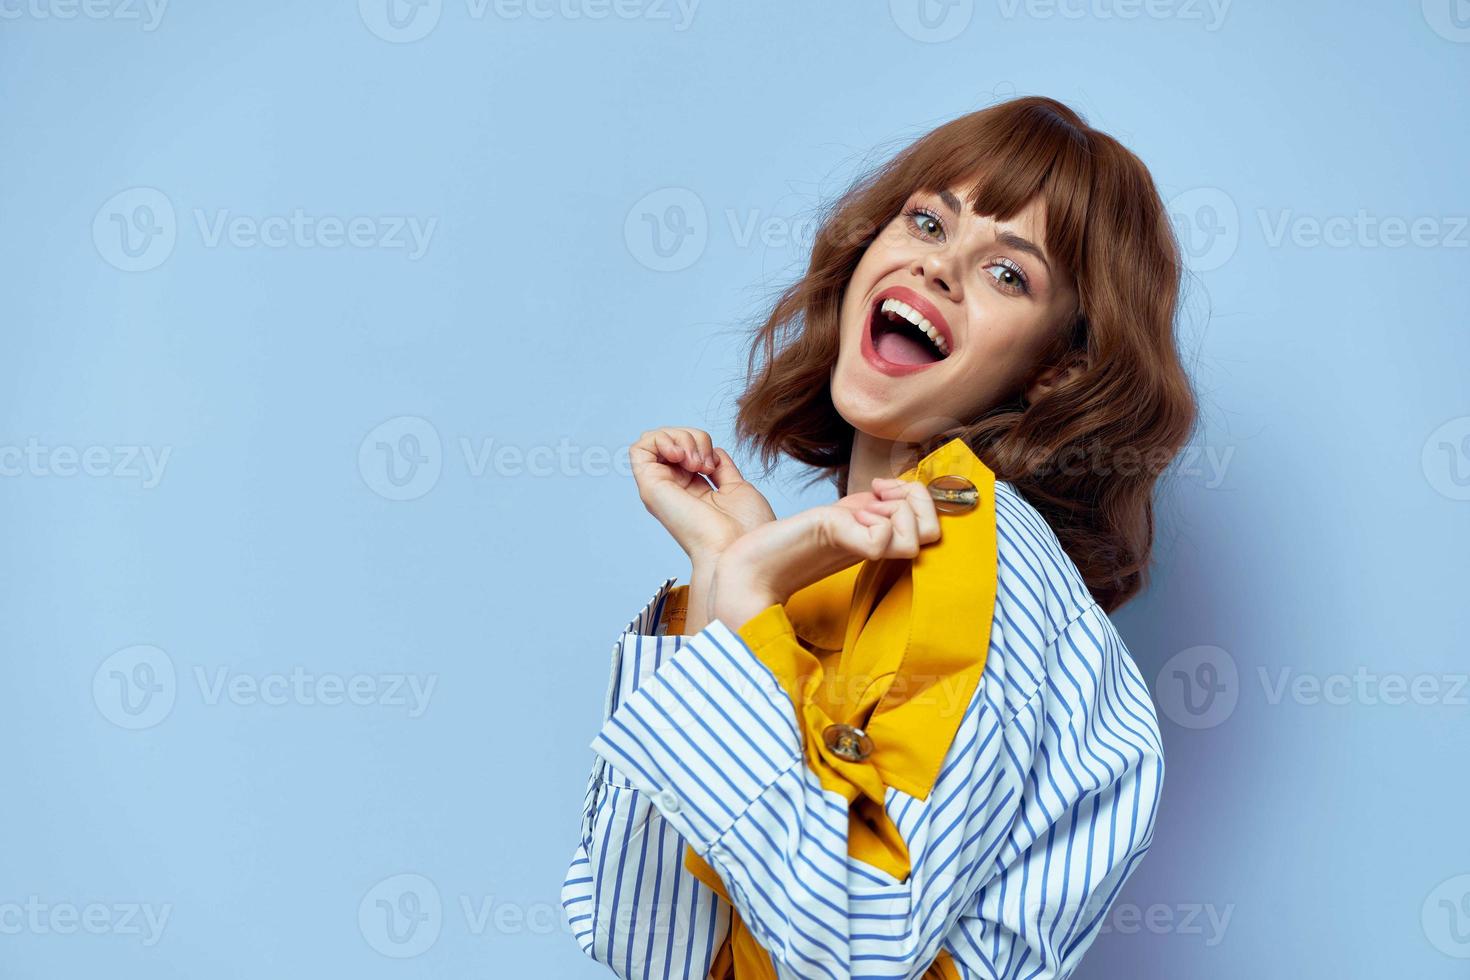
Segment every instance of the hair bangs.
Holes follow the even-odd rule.
[[[1048,106],[1020,103],[959,119],[939,128],[911,147],[908,174],[913,189],[933,191],[968,186],[967,203],[976,214],[1008,221],[1037,199],[1045,211],[1045,246],[1049,254],[1074,275],[1081,261],[1089,191],[1093,182],[1091,148],[1080,122]]]

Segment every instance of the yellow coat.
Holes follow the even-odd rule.
[[[958,437],[938,448],[900,476],[928,484],[941,477],[963,477],[978,491],[978,501],[962,512],[940,512],[941,538],[911,560],[861,561],[796,593],[786,603],[771,605],[738,628],[738,634],[781,683],[791,699],[804,736],[805,760],[826,788],[849,800],[848,854],[903,881],[910,873],[908,850],[884,809],[885,790],[891,786],[920,800],[927,799],[984,668],[995,601],[997,576],[994,474]],[[713,980],[775,978],[774,966],[732,909],[732,928],[711,972]],[[871,740],[871,753],[859,762],[841,758],[829,749],[823,733],[836,724],[860,728]],[[729,903],[721,878],[691,849],[686,849],[685,868]],[[688,586],[679,586],[671,595],[666,622],[667,632],[682,632]],[[925,976],[931,980],[960,980],[947,953],[941,952]]]

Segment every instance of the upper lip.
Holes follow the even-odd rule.
[[[917,310],[944,338],[949,354],[946,356],[952,356],[956,349],[953,333],[947,321],[935,305],[919,292],[907,286],[896,285],[884,289],[876,295],[870,309],[874,315],[883,301],[890,298],[900,300]]]

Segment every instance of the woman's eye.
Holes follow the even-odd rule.
[[[934,215],[921,211],[910,211],[910,218],[914,226],[921,234],[943,240],[943,226]]]
[[[997,262],[987,267],[1000,286],[1005,290],[1017,293],[1024,293],[1029,291],[1029,284],[1024,274],[1017,268],[1005,262]]]

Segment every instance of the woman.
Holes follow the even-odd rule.
[[[1099,931],[1106,910],[1149,846],[1164,771],[1158,726],[1146,686],[1107,616],[1143,586],[1152,543],[1152,486],[1190,433],[1196,406],[1172,336],[1180,270],[1168,218],[1147,170],[1135,156],[1055,100],[1028,96],[957,119],[931,132],[847,192],[821,226],[807,274],[782,296],[751,347],[752,383],[740,400],[736,431],[770,462],[784,453],[832,477],[840,500],[782,520],[704,431],[674,427],[647,431],[630,450],[641,499],[692,559],[689,584],[667,579],[619,638],[578,850],[562,893],[568,921],[583,950],[622,977],[1067,977]]]

